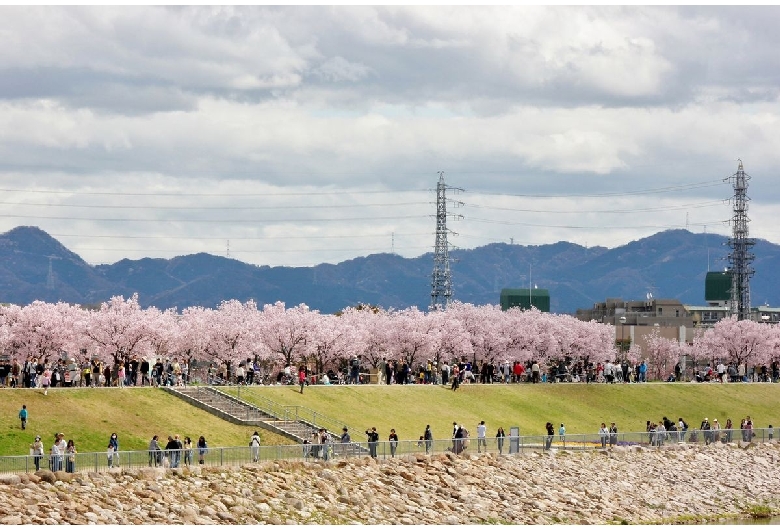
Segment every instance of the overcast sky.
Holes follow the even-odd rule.
[[[207,252],[261,265],[310,265],[390,251],[409,257],[432,251],[435,231],[435,187],[441,170],[458,207],[451,203],[451,244],[466,249],[494,242],[537,245],[562,241],[612,247],[671,228],[729,235],[731,184],[740,157],[750,177],[750,235],[779,243],[780,159],[780,8],[574,7],[531,8],[405,7],[172,7],[99,8],[1,7],[0,12],[0,232],[22,225],[40,226],[90,263]]]

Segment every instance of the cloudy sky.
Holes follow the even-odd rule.
[[[729,182],[740,157],[750,178],[750,235],[780,243],[776,219],[780,197],[780,97],[780,8],[362,7],[143,7],[121,8],[0,7],[0,232],[22,225],[40,226],[90,263],[207,252],[261,265],[309,265],[392,251],[410,258],[431,251],[434,243],[435,187],[441,171],[450,189],[452,245],[468,249],[494,242],[542,244],[564,241],[612,247],[671,228],[728,235],[732,192]]]

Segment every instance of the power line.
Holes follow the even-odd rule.
[[[525,198],[555,198],[578,197],[590,197],[597,198],[602,197],[631,196],[661,193],[666,193],[676,191],[683,191],[710,187],[723,186],[722,180],[716,181],[708,181],[684,185],[673,186],[641,190],[636,190],[617,192],[607,192],[599,194],[556,194],[552,195],[546,194],[513,194],[501,193],[481,192],[477,190],[470,189],[469,192],[474,195],[503,196]]]
[[[40,190],[0,188],[0,192],[47,194],[82,195],[95,196],[144,196],[155,197],[159,196],[214,197],[271,197],[294,196],[318,196],[348,194],[387,194],[410,193],[426,193],[430,190],[424,189],[390,190],[357,190],[341,189],[319,192],[269,192],[247,193],[197,193],[175,192],[110,192],[63,190]]]
[[[379,236],[386,236],[391,234],[385,233],[374,234],[340,235],[292,236],[288,235],[280,236],[246,237],[236,236],[231,236],[230,239],[235,240],[260,241],[264,240],[315,239],[335,239],[358,238],[375,238]],[[126,239],[171,239],[171,236],[153,236],[145,235],[141,236],[129,235],[99,235],[77,234],[63,234],[49,233],[53,237],[68,237],[91,238]],[[430,235],[432,232],[410,233],[401,233],[395,232],[395,236],[412,237],[417,236]],[[187,239],[208,240],[224,240],[224,237],[205,237],[199,236],[196,238],[189,238]]]
[[[701,203],[697,203],[674,206],[646,208],[614,209],[606,210],[586,210],[590,214],[628,214],[636,212],[647,212],[670,211],[695,208],[701,208],[723,204],[722,200]],[[468,203],[463,203],[467,207],[481,209],[530,213],[576,214],[583,215],[583,209],[573,210],[551,210],[531,209],[517,208],[499,207]]]
[[[110,210],[121,209],[190,210],[288,210],[293,209],[356,208],[379,207],[395,207],[427,205],[431,202],[381,203],[357,204],[335,205],[313,205],[309,206],[295,205],[263,206],[236,206],[232,205],[222,206],[173,206],[169,205],[159,206],[133,205],[93,205],[71,204],[33,203],[27,203],[0,201],[0,205],[19,206],[28,206],[66,208],[112,209]]]
[[[295,222],[341,222],[358,221],[381,220],[404,220],[418,218],[428,218],[428,215],[381,216],[359,217],[325,218],[287,218],[281,219],[277,218],[269,220],[263,219],[204,219],[200,218],[196,219],[149,219],[127,218],[91,218],[63,216],[22,215],[7,214],[0,214],[0,218],[36,219],[57,220],[82,221],[105,222],[150,222],[159,223],[164,221],[180,223],[233,223],[237,224],[252,223],[279,224]]]

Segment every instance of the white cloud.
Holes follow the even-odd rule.
[[[496,240],[538,244],[568,239],[582,243],[612,245],[685,223],[683,211],[690,210],[694,229],[727,232],[729,227],[712,225],[729,217],[727,185],[687,189],[686,184],[717,180],[732,173],[740,156],[753,176],[756,233],[771,233],[765,226],[776,206],[780,98],[779,11],[771,8],[577,7],[217,7],[0,7],[0,171],[8,189],[72,191],[72,195],[9,192],[17,203],[0,208],[0,230],[31,223],[69,236],[62,241],[93,261],[221,249],[230,238],[232,254],[249,262],[274,264],[314,264],[392,248],[405,255],[418,255],[433,246],[432,195],[418,190],[434,188],[437,171],[444,170],[449,182],[475,193],[502,193],[504,206],[536,200],[511,195],[552,195],[546,212],[513,212],[510,225],[501,211],[488,208],[469,213],[458,227],[464,248]],[[640,223],[597,212],[606,198],[628,210],[651,201],[665,206],[666,215],[644,216]],[[637,190],[677,187],[676,193],[634,195]],[[127,195],[138,190],[175,193],[154,198]],[[77,216],[65,198],[82,206]],[[152,234],[161,239],[126,239]],[[578,193],[602,197],[572,199]],[[124,209],[131,202],[144,209]],[[109,195],[83,194],[103,190]]]

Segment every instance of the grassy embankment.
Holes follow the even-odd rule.
[[[729,384],[652,383],[640,385],[586,385],[582,384],[530,385],[464,385],[456,392],[437,386],[327,386],[307,387],[302,395],[293,386],[241,388],[241,398],[251,401],[254,396],[267,398],[284,405],[306,407],[351,426],[354,440],[362,441],[364,429],[376,426],[383,441],[392,426],[402,439],[417,439],[429,422],[437,439],[449,437],[453,420],[465,424],[475,434],[476,423],[486,420],[489,436],[493,436],[498,426],[519,426],[522,434],[543,434],[545,421],[566,424],[568,433],[595,433],[601,421],[616,422],[621,432],[643,431],[647,419],[658,421],[665,415],[671,418],[684,417],[691,426],[697,426],[703,417],[718,418],[723,426],[729,416],[737,427],[741,418],[750,414],[756,427],[780,426],[780,384]],[[216,418],[160,390],[147,388],[121,389],[52,389],[46,397],[38,390],[0,389],[0,455],[25,454],[35,434],[41,434],[48,447],[57,431],[74,439],[80,452],[103,451],[111,432],[118,432],[121,450],[145,449],[152,435],[157,434],[163,439],[175,433],[195,439],[203,433],[211,446],[245,446],[254,428],[235,425]],[[27,431],[20,430],[17,414],[23,403],[29,408],[30,420]],[[289,440],[267,432],[261,432],[264,444],[287,444]]]

